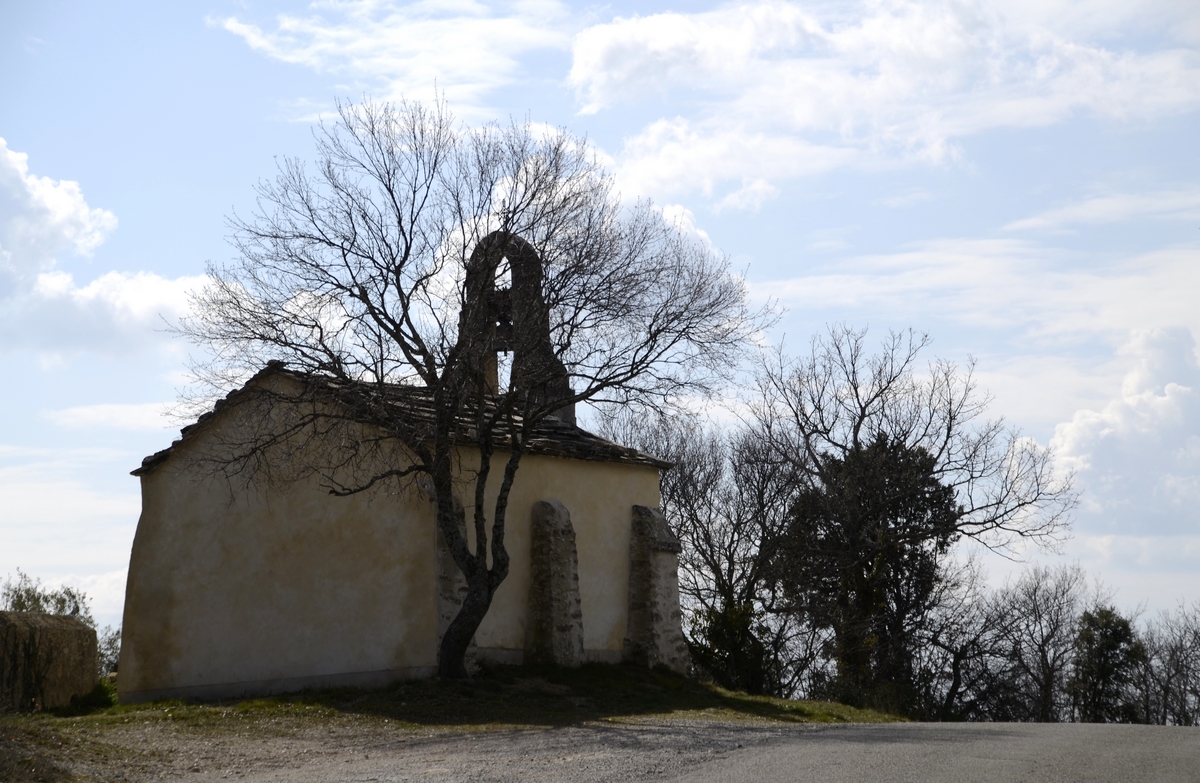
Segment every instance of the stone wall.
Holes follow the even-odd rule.
[[[77,618],[36,613],[14,612],[0,612],[0,711],[14,710],[23,711],[45,709],[68,706],[73,698],[88,695],[97,683],[98,648],[96,632]]]
[[[690,655],[682,632],[678,585],[678,557],[681,547],[679,540],[671,531],[664,516],[658,509],[635,505],[633,509],[630,561],[628,622],[624,650],[626,660],[649,667],[662,666],[685,675],[690,668]]]

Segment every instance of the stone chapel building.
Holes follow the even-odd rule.
[[[132,548],[125,601],[118,687],[122,702],[170,698],[219,698],[338,686],[371,687],[435,674],[440,637],[459,608],[466,586],[438,533],[433,503],[418,480],[381,492],[335,497],[315,478],[287,483],[235,484],[218,472],[203,469],[200,456],[226,433],[262,425],[263,415],[231,403],[260,387],[284,393],[292,386],[321,381],[272,363],[133,472],[141,480],[142,510]],[[511,567],[478,631],[470,658],[509,665],[535,660],[571,666],[587,662],[633,662],[685,672],[690,662],[680,625],[677,567],[678,543],[659,510],[659,475],[669,464],[576,427],[572,413],[540,422],[521,462],[508,503],[506,538]],[[391,403],[397,416],[430,416],[427,394],[415,387],[396,387]],[[461,462],[470,465],[470,444],[466,444]]]

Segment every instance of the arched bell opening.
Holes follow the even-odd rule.
[[[509,387],[533,396],[534,405],[570,400],[572,393],[567,370],[555,353],[550,333],[549,311],[543,292],[544,270],[542,260],[534,247],[524,239],[508,232],[496,231],[483,238],[473,250],[466,269],[465,300],[460,323],[460,343],[471,357],[467,364],[473,383],[480,384],[487,394],[497,394],[499,390],[498,352],[513,353]],[[551,415],[575,425],[574,402],[566,402]],[[498,287],[497,278],[507,260],[509,287]]]

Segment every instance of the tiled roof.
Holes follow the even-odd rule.
[[[535,425],[532,436],[526,447],[526,453],[565,458],[650,466],[668,470],[672,464],[634,449],[622,446],[557,418],[547,417]],[[377,396],[382,392],[386,404],[392,407],[397,414],[417,424],[432,424],[435,414],[431,392],[424,387],[397,385],[382,387],[364,385],[363,389]],[[150,472],[169,459],[174,449],[196,434],[223,408],[245,392],[239,388],[216,403],[213,410],[204,414],[194,423],[182,428],[180,437],[167,448],[145,458],[140,467],[130,472],[137,477]],[[334,379],[287,370],[281,363],[272,362],[250,382],[274,373],[293,378],[307,384],[327,384],[333,392],[345,384]],[[469,421],[460,420],[459,439],[469,443],[475,440],[473,427]],[[497,437],[497,449],[508,439]]]

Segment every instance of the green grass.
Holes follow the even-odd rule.
[[[634,719],[651,715],[732,720],[769,720],[809,723],[874,722],[894,719],[889,716],[830,703],[794,701],[736,693],[671,674],[629,666],[590,665],[574,670],[528,667],[499,667],[465,682],[417,681],[377,691],[323,691],[241,703],[238,708],[271,712],[287,705],[374,716],[420,727],[553,726],[588,721]]]
[[[127,723],[160,728],[165,731],[220,735],[233,732],[265,737],[287,735],[307,728],[374,725],[402,730],[444,729],[474,731],[505,727],[552,727],[591,721],[633,722],[648,718],[801,723],[891,722],[897,717],[829,702],[796,701],[738,693],[662,671],[596,664],[573,670],[531,667],[497,667],[465,681],[421,680],[373,690],[345,689],[312,691],[257,699],[199,703],[176,701],[104,706],[108,700],[98,692],[85,704],[68,709],[32,715],[0,715],[0,781],[58,781],[70,779],[55,760],[67,752],[103,756],[115,751],[102,739]]]
[[[384,719],[415,727],[555,726],[597,720],[620,720],[651,716],[806,723],[884,722],[899,720],[894,716],[830,702],[803,701],[748,695],[662,671],[653,671],[634,666],[593,664],[576,669],[545,667],[496,667],[463,681],[417,680],[379,689],[330,689],[253,699],[198,703],[175,700],[133,705],[104,706],[98,697],[79,707],[56,711],[45,719],[81,719],[98,726],[133,720],[161,721],[199,726],[216,726],[232,720],[280,718],[290,720],[326,719],[342,715]]]
[[[807,723],[883,722],[896,717],[828,702],[795,701],[734,692],[662,671],[652,671],[637,667],[593,664],[575,670],[533,667],[497,667],[464,681],[418,680],[376,690],[345,689],[323,690],[257,699],[198,704],[175,701],[87,710],[87,714],[97,721],[149,718],[200,725],[216,725],[227,719],[323,719],[343,715],[366,716],[418,727],[555,726],[598,720],[621,720],[652,716]]]

